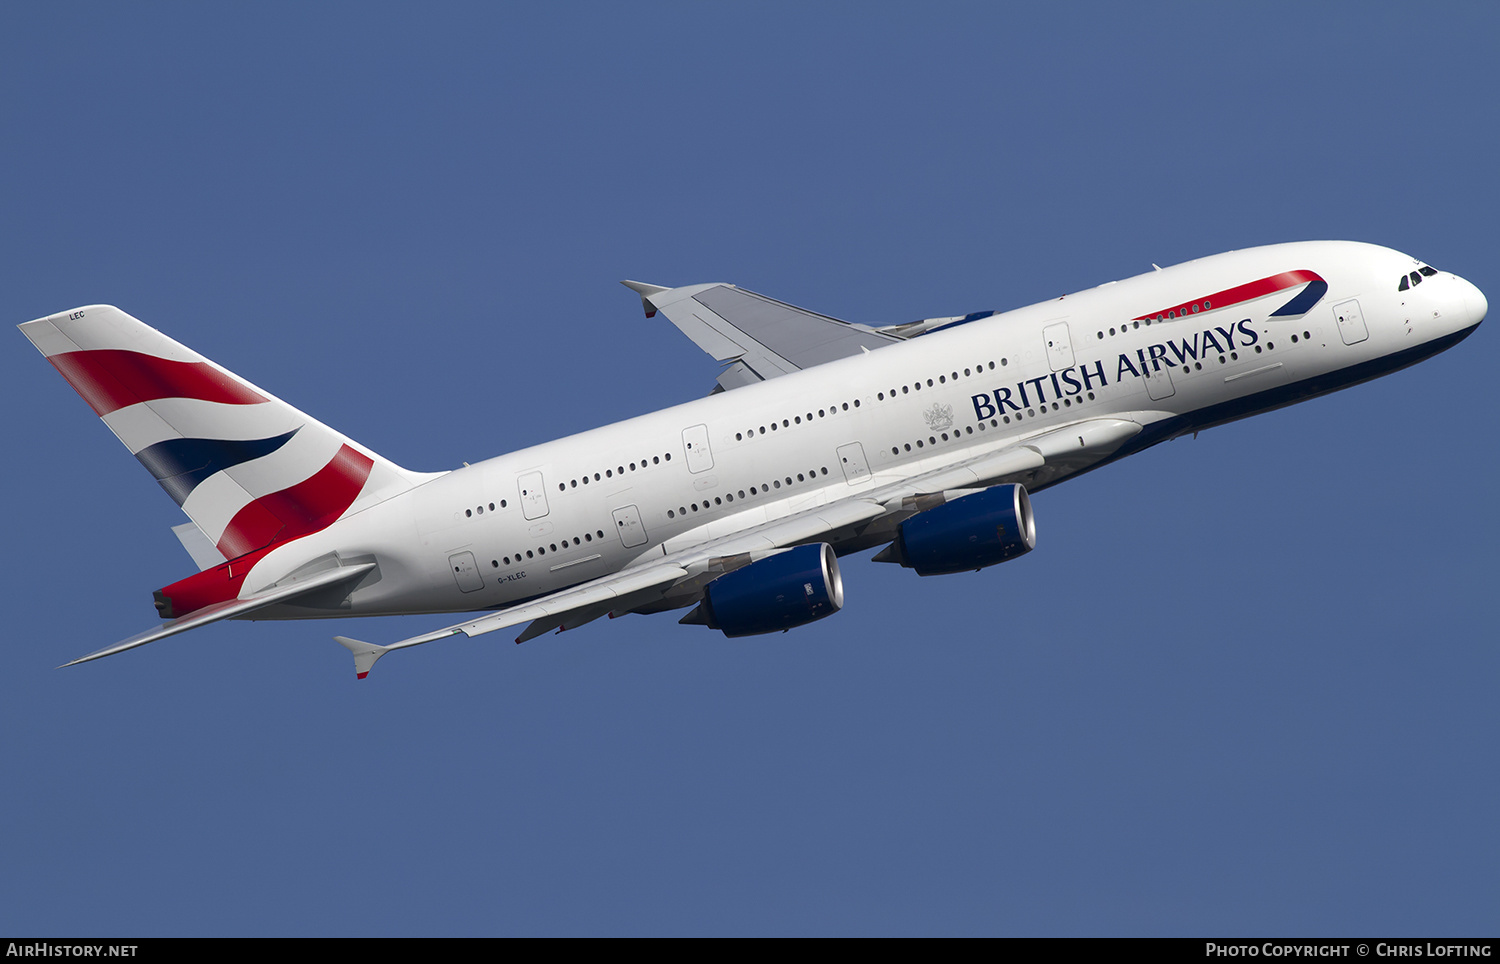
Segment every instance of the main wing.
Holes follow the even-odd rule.
[[[640,294],[648,317],[660,311],[696,344],[716,360],[730,363],[718,379],[721,390],[735,388],[903,341],[901,337],[866,326],[811,312],[728,284],[702,284],[670,289],[626,280],[625,285]]]
[[[704,587],[721,575],[794,546],[825,541],[861,548],[893,539],[895,527],[914,514],[994,485],[1014,481],[1035,484],[1101,461],[1142,430],[1139,424],[1121,418],[1087,419],[1020,442],[999,444],[996,449],[841,497],[717,536],[680,535],[652,552],[662,554],[623,571],[458,624],[383,646],[340,636],[335,639],[354,654],[357,676],[363,680],[377,659],[391,651],[459,635],[473,637],[530,621],[531,625],[516,638],[517,644],[551,631],[575,628],[602,616],[685,607],[701,596]]]
[[[628,280],[620,282],[640,295],[647,318],[661,311],[672,323],[715,360],[730,363],[718,377],[718,391],[728,390],[890,345],[942,328],[990,317],[995,311],[982,311],[960,316],[925,319],[900,325],[872,326],[849,322],[803,309],[729,284],[715,283],[670,288]]]

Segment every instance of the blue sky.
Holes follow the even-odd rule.
[[[1493,936],[1500,928],[1493,479],[1497,476],[1494,322],[1451,352],[1371,384],[1169,444],[1036,496],[1039,550],[983,573],[930,578],[848,557],[844,612],[787,635],[732,641],[666,616],[621,619],[514,647],[503,633],[395,654],[357,685],[335,632],[386,642],[442,625],[444,617],[219,625],[65,672],[52,667],[152,625],[151,591],[193,571],[169,529],[182,515],[18,332],[0,356],[12,470],[0,482],[12,514],[4,566],[8,627],[0,653],[0,932],[36,934],[1080,934]],[[616,281],[730,282],[839,317],[876,324],[1022,305],[1204,254],[1290,239],[1343,238],[1387,244],[1500,293],[1493,54],[1500,14],[1483,4],[969,5],[965,4],[145,5],[13,4],[0,12],[0,304],[13,324],[84,303],[114,303],[407,467],[439,470],[696,397],[710,389],[716,366]]]

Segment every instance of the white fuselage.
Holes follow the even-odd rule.
[[[1484,296],[1464,279],[1441,271],[1402,291],[1397,283],[1421,264],[1388,248],[1348,242],[1308,242],[1264,247],[1205,258],[924,335],[906,342],[711,396],[457,469],[276,550],[259,563],[242,591],[251,593],[308,560],[329,553],[377,561],[380,578],[360,588],[338,611],[284,610],[255,618],[471,611],[500,607],[605,575],[631,564],[933,469],[1083,420],[1110,416],[1141,424],[1141,434],[1105,462],[1181,434],[1322,394],[1403,367],[1456,343],[1484,317]],[[1327,282],[1327,292],[1305,314],[1271,317],[1290,297],[1285,291],[1206,310],[1195,300],[1283,272],[1311,271]],[[1044,488],[1093,465],[1045,471],[1027,487]],[[1191,303],[1179,318],[1140,320],[1146,314]],[[839,552],[867,547],[847,540]]]

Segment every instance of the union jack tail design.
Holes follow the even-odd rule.
[[[326,528],[343,516],[414,487],[427,476],[405,470],[112,306],[88,306],[22,324],[18,328],[62,375],[228,560]]]

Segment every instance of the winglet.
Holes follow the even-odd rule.
[[[624,279],[621,284],[636,292],[641,298],[646,317],[650,318],[655,316],[657,309],[649,300],[651,296],[671,289],[664,287]]]
[[[341,636],[334,636],[335,640],[349,650],[354,656],[357,679],[365,679],[374,663],[389,650],[389,648]]]

